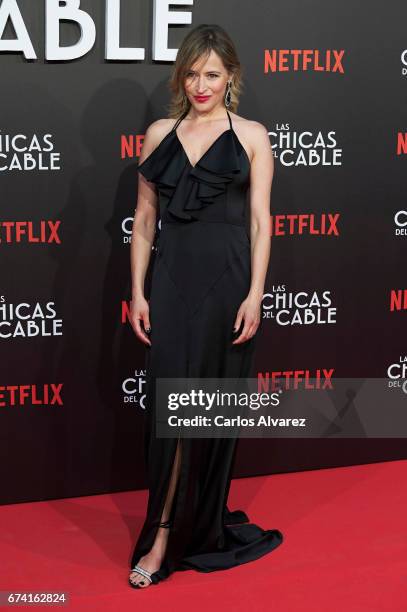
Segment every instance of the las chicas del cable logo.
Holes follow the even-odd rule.
[[[395,227],[394,231],[396,236],[407,236],[407,207],[406,209],[397,211],[394,216],[394,221]]]
[[[29,135],[20,133],[14,134],[7,134],[0,131],[0,172],[43,171],[57,171],[61,170],[61,153],[54,150],[53,138],[53,134],[44,134],[40,135],[34,134]]]
[[[146,370],[142,369],[138,370],[136,369],[133,374],[124,379],[122,383],[123,400],[123,404],[132,404],[144,410],[145,408],[145,400]]]
[[[387,369],[388,385],[389,388],[405,388],[407,377],[407,355],[400,355],[397,361],[390,364]]]
[[[277,324],[281,326],[308,325],[315,325],[336,324],[337,307],[334,305],[330,290],[326,290],[321,293],[314,291],[303,291],[291,292],[287,290],[285,285],[273,285],[270,292],[264,293],[262,306],[263,310],[263,319],[274,319]]]
[[[37,303],[22,302],[17,304],[7,302],[3,294],[0,298],[0,340],[4,341],[13,338],[26,338],[58,336],[62,336],[62,319],[57,317],[57,312],[55,306],[55,302]]]
[[[279,160],[282,165],[288,167],[295,166],[311,167],[320,166],[342,166],[342,148],[338,146],[335,130],[331,130],[324,134],[321,130],[315,132],[311,130],[295,130],[291,128],[289,123],[277,123],[275,129],[269,132],[274,157]]]

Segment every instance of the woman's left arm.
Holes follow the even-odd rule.
[[[253,122],[254,126],[251,130],[251,142],[253,154],[250,177],[250,226],[251,248],[251,281],[250,290],[246,298],[242,303],[237,314],[234,331],[239,329],[243,320],[244,326],[240,335],[231,344],[238,344],[244,342],[251,338],[256,332],[260,323],[262,301],[266,276],[270,257],[270,203],[271,189],[274,172],[274,159],[267,130],[263,125],[257,122]]]

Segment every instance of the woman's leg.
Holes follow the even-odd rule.
[[[167,544],[169,529],[167,528],[159,527],[157,533],[154,543],[149,553],[140,558],[138,565],[150,573],[158,571],[164,558]],[[166,500],[161,518],[161,522],[169,520],[175,491],[178,479],[181,461],[181,439],[179,439],[176,450]],[[138,585],[142,588],[149,586],[150,582],[142,575],[137,572],[131,571],[130,576],[131,582]]]

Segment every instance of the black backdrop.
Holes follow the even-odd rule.
[[[45,58],[45,0],[16,0],[38,59],[29,59],[4,47],[16,35],[9,19],[0,47],[1,89],[0,150],[1,215],[0,232],[1,279],[0,296],[0,425],[1,503],[35,500],[140,488],[145,485],[142,458],[144,347],[136,338],[127,318],[130,295],[129,237],[137,196],[137,159],[145,130],[151,121],[165,115],[172,59],[153,58],[154,2],[121,0],[121,46],[145,48],[145,60],[132,61],[105,59],[105,1],[89,0],[80,3],[96,24],[96,43],[85,56],[68,61]],[[328,0],[233,2],[207,0],[169,9],[191,14],[191,24],[168,27],[168,48],[177,49],[183,37],[195,24],[213,22],[224,26],[235,41],[244,70],[245,88],[238,113],[267,126],[276,159],[271,206],[272,223],[281,230],[272,236],[272,253],[263,307],[264,319],[255,360],[259,376],[284,371],[333,369],[335,376],[388,377],[388,368],[406,355],[405,310],[390,312],[390,292],[406,288],[404,266],[407,241],[402,228],[406,203],[405,154],[398,154],[397,142],[406,138],[406,82],[407,60],[405,30],[407,10],[403,2],[336,3]],[[241,440],[234,474],[238,476],[352,464],[406,457],[406,442],[402,439]],[[310,308],[323,321],[305,325],[303,309],[277,313],[277,300],[303,291],[322,300],[326,291],[332,308]],[[74,45],[81,34],[74,23],[60,22],[61,45]],[[328,215],[336,215],[336,232],[320,234],[309,231],[310,218],[317,229]],[[340,70],[324,70],[327,49],[341,56]],[[299,69],[295,71],[292,50],[301,50]],[[300,233],[298,219],[286,215],[304,215],[305,229]],[[310,50],[308,69],[303,71],[304,50]],[[299,314],[302,323],[283,325]],[[276,72],[266,60],[278,57]]]

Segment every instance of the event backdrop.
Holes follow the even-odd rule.
[[[0,421],[1,503],[46,499],[140,488],[145,486],[142,449],[142,426],[144,399],[144,345],[136,338],[128,319],[131,285],[129,251],[133,217],[137,201],[137,163],[147,125],[165,115],[169,97],[167,83],[179,45],[191,28],[204,22],[223,25],[235,41],[244,70],[245,88],[237,114],[266,125],[276,160],[271,202],[271,258],[263,303],[263,319],[256,357],[257,374],[266,377],[282,373],[386,378],[393,383],[406,378],[407,281],[405,273],[407,221],[406,155],[407,11],[405,1],[335,2],[331,0],[184,1],[110,0],[0,0],[0,174],[1,196],[0,235],[1,286],[0,291]],[[234,475],[239,476],[360,463],[407,457],[405,439],[332,439],[269,439],[240,441]],[[388,403],[396,391],[389,384]]]

